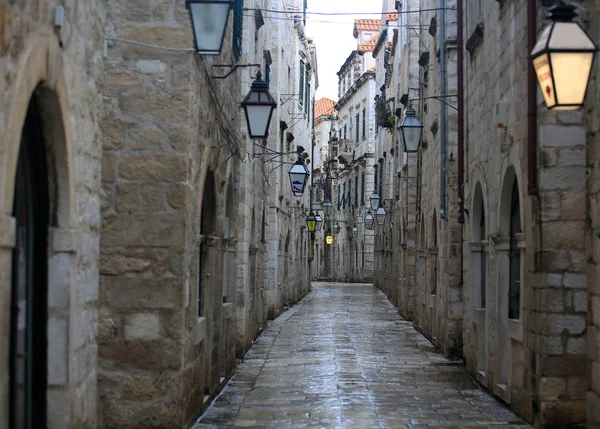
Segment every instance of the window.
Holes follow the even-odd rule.
[[[270,84],[270,71],[271,73],[270,65],[265,65],[265,82],[267,86],[267,88]]]
[[[361,194],[361,205],[364,205],[365,203],[365,173],[363,170],[362,175]]]
[[[337,207],[338,211],[340,210],[341,206],[341,184],[338,184],[338,198]]]
[[[344,124],[344,141],[347,137],[347,124]]]
[[[520,269],[521,265],[520,260],[520,250],[518,246],[517,234],[521,233],[520,206],[519,193],[516,180],[515,180],[512,191],[511,213],[510,224],[510,239],[509,262],[510,266],[509,273],[509,313],[508,315],[509,319],[520,319]]]
[[[233,48],[234,54],[237,60],[241,56],[242,50],[243,24],[243,14],[244,4],[243,0],[235,0],[234,8],[233,37]]]
[[[360,125],[359,127],[360,121],[360,113],[358,113],[356,114],[355,125],[355,129],[356,127],[355,134],[355,141],[358,143],[360,139],[359,137],[360,135]]]
[[[409,35],[408,22],[408,15],[409,7],[408,2],[405,2],[401,11],[401,21],[402,47],[405,47],[408,42]]]
[[[345,208],[346,204],[346,184],[344,181],[343,188],[342,205],[343,208]]]
[[[366,139],[366,108],[363,108],[362,113],[362,138],[363,140]]]
[[[352,195],[351,191],[352,187],[352,182],[351,179],[348,183],[348,204],[350,209],[352,206]]]
[[[354,203],[357,207],[359,203],[357,202],[359,201],[358,196],[358,188],[359,190],[358,181],[358,176],[359,175],[355,176],[354,197]]]
[[[305,111],[308,115],[309,114],[310,98],[311,87],[310,83],[307,83],[306,94],[305,107]],[[308,120],[310,118],[309,116]],[[307,77],[308,79],[308,74]]]
[[[304,61],[300,61],[300,69],[299,76],[300,80],[299,91],[299,101],[300,105],[302,105],[304,101],[304,96],[305,74],[305,65]]]
[[[364,33],[363,38],[363,43],[368,41],[372,39],[373,35],[372,33]]]

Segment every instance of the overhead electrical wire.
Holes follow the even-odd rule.
[[[305,11],[307,12],[299,11],[289,11],[269,9],[253,8],[244,8],[244,11],[257,11],[274,13],[281,14],[305,15],[334,16],[363,15],[377,15],[381,16],[384,14],[407,14],[443,10],[456,10],[456,8],[435,8],[419,9],[404,11],[392,11],[383,13],[381,12],[366,12],[362,13],[356,12],[317,12]]]

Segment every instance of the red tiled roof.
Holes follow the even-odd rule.
[[[334,106],[336,105],[336,102],[330,99],[324,97],[320,99],[315,102],[315,118],[322,116],[327,116],[331,115],[334,110]]]
[[[358,45],[358,50],[362,52],[372,52],[374,49],[378,41],[379,37],[373,37],[373,38],[363,44]]]
[[[369,68],[368,71],[369,72],[374,72],[376,71],[376,67],[372,66],[374,67]]]
[[[387,13],[386,16],[386,20],[389,21],[398,21],[398,13]]]
[[[356,39],[358,36],[358,31],[374,31],[378,32],[380,29],[380,20],[374,19],[356,19],[355,22],[353,35]]]

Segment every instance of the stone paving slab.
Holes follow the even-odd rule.
[[[531,427],[479,387],[465,374],[461,363],[450,361],[436,351],[432,344],[403,319],[381,291],[369,284],[313,283],[312,292],[299,303],[270,323],[238,367],[236,374],[192,429],[227,428],[321,428],[484,429],[514,429]]]

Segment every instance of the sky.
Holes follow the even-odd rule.
[[[338,92],[337,73],[351,52],[357,48],[357,41],[353,36],[354,20],[358,18],[381,19],[381,1],[351,0],[308,0],[306,36],[314,39],[317,51],[319,86],[316,96],[317,100],[325,96],[337,102]],[[335,16],[310,14],[315,13],[352,13],[356,15],[339,15]]]

